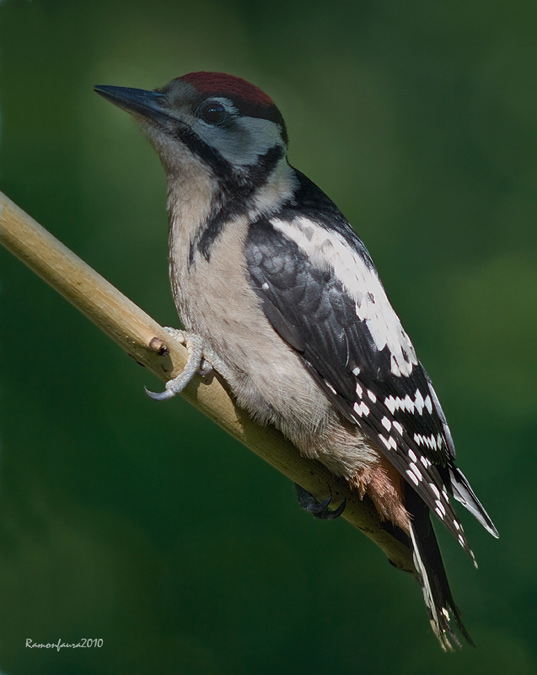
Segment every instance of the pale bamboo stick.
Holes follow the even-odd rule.
[[[176,375],[184,367],[186,351],[179,342],[171,338],[161,326],[61,243],[0,191],[0,242],[81,311],[137,361],[165,381]],[[208,383],[196,378],[184,391],[183,396],[211,419],[274,467],[323,501],[331,491],[336,506],[344,496],[348,502],[343,517],[374,541],[386,554],[396,567],[415,572],[409,547],[397,540],[381,523],[376,511],[369,502],[361,500],[319,463],[304,459],[275,429],[258,425],[235,405],[224,384],[214,376]]]

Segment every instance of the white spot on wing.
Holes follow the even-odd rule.
[[[290,222],[275,218],[271,219],[272,225],[300,247],[308,256],[312,263],[321,269],[331,268],[334,274],[355,302],[357,318],[365,323],[372,337],[378,351],[388,348],[390,356],[391,373],[397,376],[408,376],[418,362],[412,345],[389,301],[376,271],[371,269],[358,251],[351,247],[341,235],[334,231],[328,231],[304,217],[297,217]],[[368,291],[364,296],[364,288]],[[310,234],[313,225],[313,235]]]
[[[415,399],[415,404],[414,402],[415,408],[417,413],[421,415],[422,414],[425,403],[422,395],[420,390],[418,389],[416,390]]]
[[[429,485],[433,493],[438,500],[440,497],[440,492],[437,487],[434,483],[429,483]]]
[[[388,417],[383,417],[382,421],[381,422],[384,428],[388,431],[390,431],[391,427],[391,422]]]
[[[393,427],[397,430],[400,435],[403,435],[404,431],[404,429],[402,425],[397,421],[393,421]]]
[[[444,514],[442,512],[439,508],[438,505],[436,508],[435,506],[435,511],[439,518],[442,519],[444,518]]]
[[[417,388],[414,399],[408,394],[403,398],[391,395],[386,398],[384,402],[386,406],[393,415],[398,410],[412,414],[423,414],[425,409],[431,413],[433,408],[431,399],[428,394],[424,400],[421,391]]]
[[[425,436],[425,435],[415,433],[413,436],[415,442],[422,447],[426,447],[434,451],[439,451],[443,446],[443,438],[441,434]]]
[[[420,481],[424,478],[423,477],[421,472],[418,468],[416,464],[412,462],[409,466],[410,466],[411,471],[415,474],[419,482]]]
[[[368,415],[370,411],[368,407],[365,403],[355,403],[353,407],[356,413],[361,416],[366,416]]]
[[[385,399],[384,403],[388,409],[392,414],[393,415],[398,406],[397,405],[397,401],[401,400],[397,398],[392,396],[390,396]]]
[[[397,448],[397,444],[394,438],[390,436],[390,437],[386,438],[384,435],[380,434],[379,437],[380,439],[386,447],[387,449],[391,449],[394,450]]]
[[[407,470],[406,472],[409,477],[416,486],[418,486],[419,482],[419,481],[416,475],[411,470]]]

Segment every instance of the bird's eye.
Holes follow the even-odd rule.
[[[210,101],[203,103],[199,110],[199,117],[206,122],[213,125],[221,123],[227,117],[227,112],[225,108],[221,103],[214,101]]]

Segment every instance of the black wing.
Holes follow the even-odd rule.
[[[287,210],[271,220],[263,217],[251,227],[246,245],[246,256],[251,285],[259,297],[266,316],[280,336],[301,355],[307,368],[340,412],[348,419],[358,424],[472,556],[462,527],[450,503],[448,492],[452,492],[452,478],[456,478],[455,495],[465,490],[465,496],[475,496],[463,476],[454,465],[454,449],[444,416],[426,373],[415,357],[411,343],[402,328],[394,332],[383,347],[379,332],[380,320],[372,331],[371,317],[359,317],[356,300],[343,285],[340,275],[333,271],[338,259],[329,251],[324,255],[307,255],[301,244],[328,229],[353,252],[360,254],[361,268],[358,276],[367,273],[380,286],[377,274],[365,247],[333,204],[319,191],[326,201],[326,209],[321,210],[317,198],[314,212],[304,214],[303,199],[299,214],[290,203]],[[476,498],[470,509],[487,528],[494,527]],[[397,343],[398,364],[393,361],[394,338]],[[314,186],[303,178],[303,189],[313,190]],[[308,231],[308,216],[313,227]]]

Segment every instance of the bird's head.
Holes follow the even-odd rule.
[[[240,78],[222,73],[195,72],[174,79],[163,87],[152,91],[112,86],[98,86],[94,89],[109,101],[130,113],[137,119],[157,151],[168,174],[184,173],[191,163],[200,163],[219,178],[247,180],[254,173],[258,181],[264,172],[268,175],[286,155],[287,136],[283,117],[269,96],[255,86]]]

